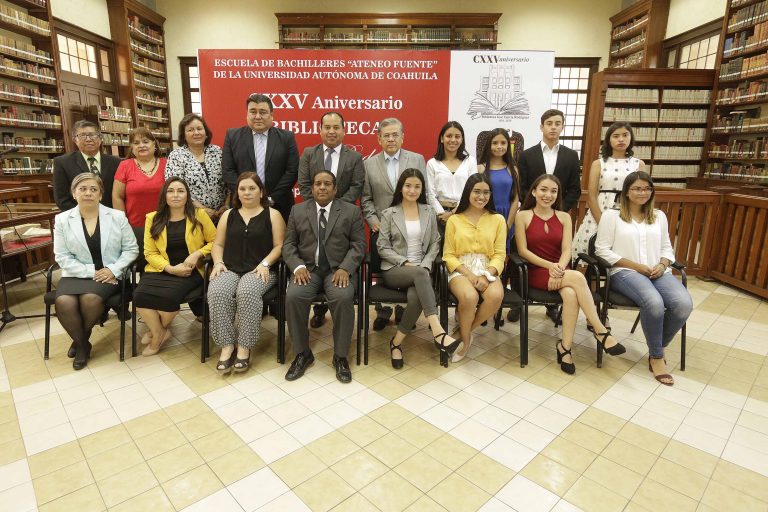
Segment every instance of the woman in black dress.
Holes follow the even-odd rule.
[[[215,343],[222,348],[217,370],[222,373],[246,371],[249,367],[250,351],[255,345],[259,338],[263,307],[262,297],[277,281],[276,264],[281,256],[285,232],[285,223],[279,211],[269,207],[269,201],[260,178],[253,172],[247,172],[239,175],[232,203],[233,208],[225,212],[220,219],[212,252],[213,266],[208,294],[208,300],[211,316],[211,330]],[[236,312],[238,319],[235,323]]]
[[[97,175],[92,173],[81,173],[72,180],[71,191],[78,206],[56,215],[54,233],[54,258],[61,268],[61,278],[57,286],[55,304],[58,320],[73,340],[74,354],[73,368],[78,371],[86,366],[92,347],[89,339],[93,328],[104,313],[106,300],[120,291],[119,280],[138,254],[138,246],[132,229],[124,213],[99,204],[103,193],[103,183]]]
[[[171,177],[165,182],[160,195],[157,211],[147,215],[144,232],[144,255],[147,262],[144,273],[134,293],[134,304],[149,330],[140,341],[147,346],[141,354],[145,356],[155,355],[171,335],[170,324],[179,311],[182,300],[203,282],[203,258],[210,253],[216,231],[214,225],[204,210],[194,207],[186,182],[181,177]]]

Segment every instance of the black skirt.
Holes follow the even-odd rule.
[[[145,272],[134,291],[133,298],[136,307],[168,312],[174,312],[179,310],[184,298],[195,289],[203,286],[203,278],[197,270],[193,270],[192,274],[187,277],[177,276],[163,272]]]
[[[111,296],[119,293],[122,288],[122,284],[119,280],[116,285],[112,284],[98,282],[90,278],[62,277],[59,281],[56,288],[56,297],[64,295],[73,295],[94,294],[98,295],[105,301]]]

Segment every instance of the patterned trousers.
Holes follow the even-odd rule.
[[[211,281],[208,290],[208,301],[211,319],[211,332],[215,343],[220,346],[230,345],[236,342],[239,346],[250,349],[254,347],[259,338],[263,309],[263,296],[277,282],[277,272],[270,272],[269,283],[264,283],[256,273],[246,273],[242,277],[230,270],[219,275]],[[238,313],[238,321],[235,325],[235,314]]]

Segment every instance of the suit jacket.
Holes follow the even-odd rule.
[[[382,211],[390,207],[394,193],[394,189],[389,179],[384,151],[369,158],[364,162],[366,175],[362,194],[361,203],[365,218],[369,225],[379,224]],[[424,176],[426,186],[427,181],[425,160],[420,154],[401,149],[398,164],[398,178],[405,169],[415,168],[421,171]],[[427,202],[431,204],[430,199],[432,187],[426,187]]]
[[[581,193],[580,172],[580,164],[578,154],[573,150],[560,144],[554,174],[560,181],[563,188],[563,211],[570,211],[578,202]],[[540,143],[523,151],[518,163],[520,175],[521,200],[525,198],[532,184],[538,176],[547,172]]]
[[[336,199],[332,202],[326,229],[325,250],[332,273],[340,267],[351,275],[357,271],[364,257],[366,249],[365,231],[360,210],[356,205]],[[299,266],[304,264],[310,272],[316,267],[315,256],[318,245],[318,220],[316,202],[312,198],[294,206],[289,217],[282,252],[282,257],[291,273]]]
[[[341,200],[350,203],[355,203],[362,193],[365,172],[362,157],[359,153],[346,147],[342,143],[340,151],[338,167],[336,175],[337,187],[336,200]],[[301,195],[305,201],[312,198],[312,176],[315,171],[325,168],[325,157],[323,145],[319,144],[304,150],[300,160],[298,174],[298,183]]]
[[[53,183],[53,192],[55,202],[62,211],[68,210],[77,206],[70,189],[73,179],[79,174],[90,171],[85,159],[79,150],[71,153],[59,156],[54,158]],[[100,157],[101,161],[101,177],[104,187],[101,203],[110,208],[112,207],[112,192],[114,177],[121,159],[113,156],[102,153]]]
[[[377,247],[381,261],[381,270],[387,270],[402,265],[407,261],[406,257],[408,242],[404,211],[401,204],[386,209],[382,211]],[[440,248],[440,235],[438,230],[436,214],[430,205],[418,204],[419,214],[419,219],[421,227],[423,257],[420,266],[431,270]]]
[[[267,134],[267,145],[265,159],[265,185],[266,191],[273,201],[275,208],[287,219],[294,203],[293,186],[296,181],[298,169],[298,153],[294,133],[271,126]],[[238,175],[244,172],[256,171],[255,151],[251,127],[245,126],[238,128],[231,128],[227,130],[222,153],[222,172],[224,180],[231,192],[234,193]]]
[[[93,278],[96,270],[85,237],[79,205],[56,215],[54,230],[54,250],[55,260],[62,269],[61,277]],[[138,245],[133,231],[124,213],[99,204],[99,224],[101,244],[101,255],[104,266],[119,278],[138,255]]]
[[[216,234],[216,228],[207,213],[201,208],[196,208],[195,213],[196,219],[201,223],[202,227],[192,231],[193,225],[188,219],[185,224],[185,239],[187,248],[190,254],[199,250],[204,257],[198,260],[197,270],[204,278],[204,265],[203,258],[210,254]],[[144,232],[144,255],[147,262],[145,272],[162,272],[166,265],[171,265],[167,251],[167,228],[163,230],[157,240],[152,238],[151,231],[152,223],[157,212],[150,212],[146,217]]]

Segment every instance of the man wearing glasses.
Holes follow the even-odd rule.
[[[282,215],[286,222],[294,203],[293,186],[297,179],[299,158],[294,133],[273,126],[273,103],[267,95],[253,93],[246,99],[247,115],[247,126],[228,129],[224,141],[222,163],[223,178],[231,193],[235,193],[235,188],[238,176],[244,172],[255,171],[261,180],[273,205]]]
[[[121,159],[117,157],[101,153],[102,138],[98,125],[90,121],[80,120],[73,124],[73,139],[78,149],[77,151],[54,158],[53,183],[54,200],[62,211],[69,210],[77,205],[71,193],[70,186],[76,175],[86,172],[92,172],[100,176],[104,187],[101,203],[108,207],[112,208],[112,191],[115,174]]]

